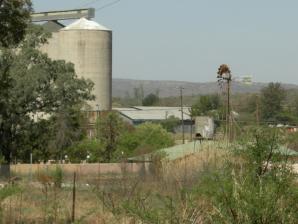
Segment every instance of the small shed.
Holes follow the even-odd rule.
[[[215,131],[215,127],[214,120],[212,117],[204,116],[198,116],[196,117],[195,118],[195,137],[199,139],[211,139],[214,137]]]

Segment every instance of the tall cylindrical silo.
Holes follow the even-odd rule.
[[[57,33],[54,34],[52,44],[50,40],[48,45],[45,50],[52,59],[61,59],[74,63],[77,76],[92,80],[94,83],[94,89],[93,93],[96,97],[95,101],[89,102],[93,110],[97,110],[98,106],[100,110],[111,110],[112,92],[112,31],[103,26],[102,26],[95,22],[83,18],[78,20],[62,29]],[[54,50],[50,48],[55,48]]]

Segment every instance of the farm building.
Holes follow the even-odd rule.
[[[133,125],[138,125],[147,122],[161,122],[166,120],[171,117],[173,117],[178,118],[181,122],[182,118],[181,107],[152,107],[138,106],[134,106],[136,107],[122,108],[113,108],[113,110],[118,111],[118,112],[123,119],[124,120],[129,123]],[[189,109],[190,111],[190,107],[184,107],[183,110],[183,118],[184,130],[186,133],[190,133],[194,123],[191,119]],[[182,126],[180,123],[175,130],[176,133],[181,133],[182,131]]]
[[[195,118],[195,137],[199,139],[211,139],[214,137],[215,131],[215,127],[214,120],[212,117],[204,116],[198,116],[196,117]]]

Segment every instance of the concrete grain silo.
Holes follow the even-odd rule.
[[[101,25],[93,21],[83,18],[82,18],[56,32],[54,32],[48,44],[42,47],[42,50],[48,54],[51,59],[61,59],[74,64],[77,75],[93,81],[95,85],[93,93],[96,97],[95,101],[88,103],[92,106],[92,110],[98,110],[98,106],[100,110],[111,110],[112,94],[112,31]]]

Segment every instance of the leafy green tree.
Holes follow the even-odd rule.
[[[298,122],[298,118],[297,117],[293,112],[286,110],[285,110],[281,112],[275,116],[276,121],[282,122],[283,124],[287,124],[291,125],[292,124],[296,124]]]
[[[148,122],[149,123],[144,123],[136,127],[136,138],[140,140],[138,147],[135,149],[138,150],[140,154],[142,151],[149,152],[156,151],[156,150],[172,146],[174,145],[174,141],[170,133],[169,133],[159,124],[150,123]]]
[[[294,108],[293,114],[296,116],[298,116],[298,96],[296,96],[294,100],[294,107],[293,110]]]
[[[248,97],[246,105],[245,110],[250,113],[256,113],[258,101],[259,99],[258,100],[259,96],[257,94],[253,94]],[[241,103],[240,101],[239,103]]]
[[[66,155],[70,162],[75,163],[79,163],[83,160],[85,160],[88,162],[106,162],[102,156],[103,152],[102,150],[104,149],[102,144],[101,143],[98,139],[91,139],[85,138],[85,139],[73,144],[68,148],[66,149],[64,157]]]
[[[17,144],[21,150],[12,151],[12,155],[22,162],[29,162],[31,152],[33,157],[33,162],[38,162],[42,161],[45,162],[50,159],[55,159],[59,160],[63,159],[67,149],[78,142],[82,141],[85,137],[85,129],[87,121],[79,106],[76,106],[63,112],[60,111],[51,115],[50,118],[47,114],[44,118],[36,118],[42,115],[34,115],[35,121],[25,123],[23,129],[19,133],[17,138],[18,142]]]
[[[133,130],[126,132],[122,135],[119,141],[119,144],[116,152],[116,156],[120,159],[124,157],[134,156],[136,150],[140,144],[141,141],[136,134],[136,130],[134,128]]]
[[[125,125],[123,120],[119,117],[118,113],[114,112],[107,112],[109,113],[102,114],[99,118],[96,124],[97,139],[101,142],[103,148],[102,152],[104,160],[108,162],[112,161],[114,153],[116,152],[119,142],[120,136],[124,133],[125,129]]]
[[[143,99],[142,104],[144,106],[152,106],[156,105],[159,101],[159,99],[158,95],[152,93],[148,95]]]
[[[137,126],[137,127],[126,132],[120,137],[119,143],[117,151],[117,155],[121,158],[120,156],[126,156],[124,157],[130,156],[139,155],[153,152],[163,148],[169,147],[174,145],[174,141],[170,133],[167,132],[160,124],[148,123],[144,123]]]
[[[168,131],[169,132],[174,132],[176,127],[181,123],[179,118],[172,116],[169,117],[165,120],[160,123],[164,129]]]
[[[107,112],[99,116],[96,125],[96,139],[86,139],[76,142],[66,149],[64,154],[68,155],[70,160],[77,162],[85,159],[88,154],[90,157],[89,162],[106,162],[119,161],[130,156],[133,156],[151,152],[174,145],[174,141],[170,133],[167,132],[160,124],[146,123],[140,125],[135,128],[121,119],[117,112]]]
[[[281,85],[280,83],[269,83],[267,87],[263,88],[261,92],[261,115],[263,119],[268,120],[276,120],[278,114],[282,112],[283,110],[282,106],[284,99],[285,101],[286,93],[284,89]]]
[[[63,155],[65,154],[65,150],[73,144],[84,139],[85,137],[85,129],[82,127],[86,127],[86,123],[88,123],[87,119],[81,111],[81,105],[75,105],[74,107],[66,108],[57,112],[49,119],[50,123],[49,128],[50,139],[48,147],[50,152],[51,152],[52,158],[63,159]]]
[[[30,20],[30,14],[32,10],[31,4],[31,0],[0,0],[0,47],[5,47],[14,46],[18,44],[24,37],[26,32],[26,28]]]
[[[43,114],[47,114],[50,116],[55,116],[60,112],[79,104],[86,100],[92,100],[91,90],[94,84],[90,81],[78,78],[75,73],[73,64],[62,61],[56,61],[49,59],[47,55],[42,53],[38,50],[41,45],[45,43],[48,36],[43,31],[40,27],[32,26],[28,30],[27,36],[19,45],[18,51],[6,48],[1,51],[0,60],[0,82],[2,87],[0,97],[0,149],[7,162],[11,162],[12,153],[20,149],[19,145],[21,137],[25,133],[25,128],[28,127],[28,123],[32,123],[34,115]]]
[[[192,116],[194,116],[207,115],[209,111],[216,110],[220,109],[221,105],[221,101],[219,95],[215,94],[212,95],[206,95],[200,96],[197,102],[192,106],[191,110]]]
[[[19,132],[17,138],[17,144],[20,148],[20,150],[16,150],[12,151],[12,155],[18,159],[18,161],[29,163],[31,154],[32,153],[33,162],[38,162],[42,161],[45,162],[50,159],[53,154],[49,147],[49,141],[54,138],[53,134],[50,128],[52,124],[49,120],[41,120],[38,122],[25,122],[23,128]]]

